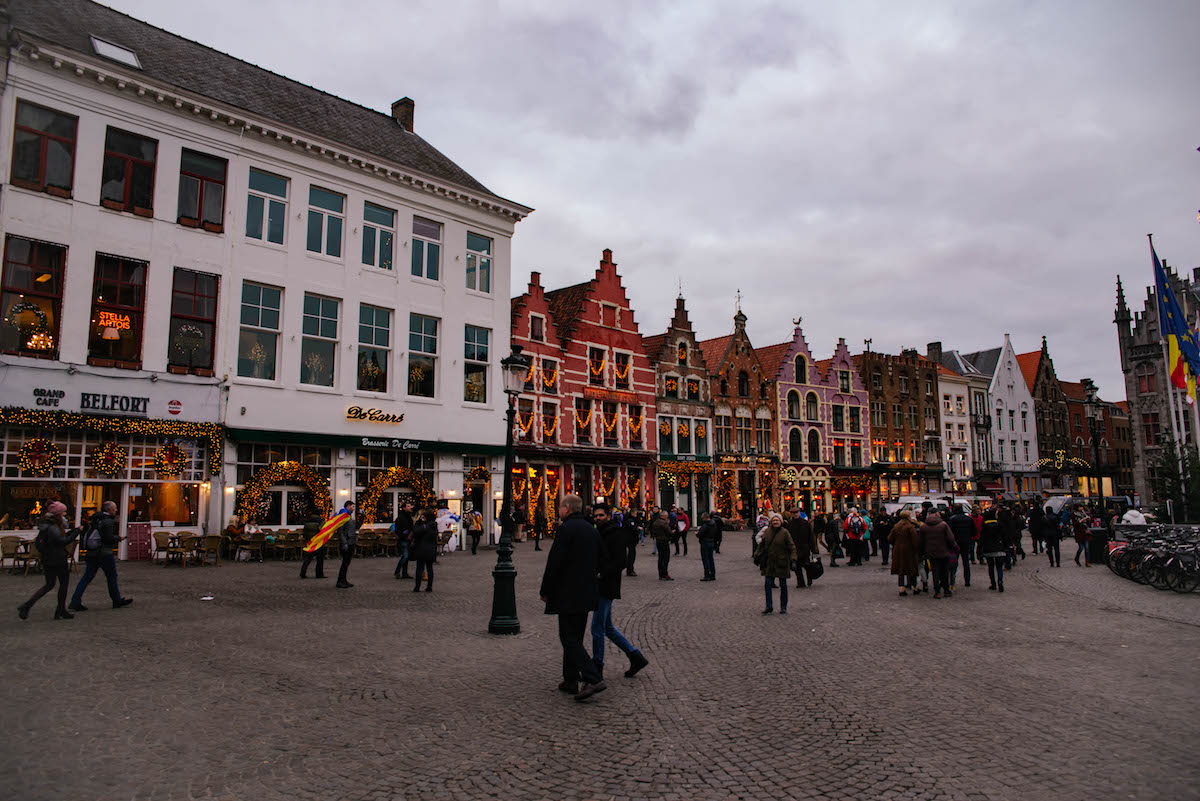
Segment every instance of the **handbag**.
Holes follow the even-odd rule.
[[[823,575],[824,571],[823,563],[818,556],[813,556],[805,567],[805,571],[809,582],[811,583]]]

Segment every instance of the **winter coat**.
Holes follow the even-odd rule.
[[[342,550],[348,550],[352,549],[356,542],[358,529],[358,522],[354,513],[350,512],[348,521],[338,528],[337,532],[340,542]]]
[[[755,552],[756,556],[765,552],[767,556],[766,565],[760,569],[761,575],[774,578],[789,579],[791,574],[791,566],[797,557],[797,549],[790,533],[786,527],[776,529],[768,526],[762,530],[762,539]]]
[[[822,538],[825,532],[826,524],[824,516],[819,514],[814,514],[811,523],[814,535],[818,541]]]
[[[599,530],[600,543],[598,569],[598,592],[600,597],[612,600],[620,599],[621,578],[626,566],[626,535],[620,525],[610,519]]]
[[[1007,554],[1003,528],[998,520],[985,518],[979,544],[979,552],[985,557],[990,555],[995,556]]]
[[[397,514],[393,523],[394,532],[400,539],[407,539],[410,535],[414,526],[414,520],[411,513],[402,508]]]
[[[816,550],[816,543],[809,520],[801,518],[794,518],[788,522],[787,526],[795,546],[797,563],[802,566],[808,563],[811,553]]]
[[[975,524],[971,517],[962,512],[959,512],[952,515],[947,522],[956,541],[961,549],[976,536],[976,530]]]
[[[546,614],[575,614],[591,612],[596,608],[598,595],[597,574],[600,558],[600,536],[591,522],[585,519],[581,513],[573,513],[561,522],[547,558],[539,594],[547,600]]]
[[[697,539],[702,544],[715,545],[720,535],[720,524],[710,517],[709,520],[702,522],[697,532]]]
[[[1040,537],[1043,536],[1045,517],[1043,510],[1039,505],[1035,504],[1030,508],[1028,515],[1028,525],[1032,536]]]
[[[901,576],[916,576],[918,572],[918,532],[910,519],[902,518],[893,526],[888,538],[892,546],[890,558],[891,564],[891,574]]]
[[[948,557],[957,552],[958,548],[950,528],[940,517],[937,513],[931,512],[919,530],[918,550],[921,555],[930,559],[939,559]]]
[[[64,533],[64,524],[58,517],[47,514],[41,518],[36,543],[42,564],[48,568],[62,568],[68,566],[68,547],[76,540],[80,533],[78,529],[73,530],[69,535]]]
[[[423,520],[414,525],[412,532],[412,544],[410,550],[410,559],[414,561],[432,562],[436,556],[438,544],[438,534],[437,525],[434,521]]]
[[[655,518],[650,526],[650,533],[653,538],[660,547],[665,543],[669,543],[673,536],[672,528],[668,520],[663,519],[661,516]]]

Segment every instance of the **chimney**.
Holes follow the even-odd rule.
[[[411,98],[403,97],[393,103],[391,107],[393,119],[405,130],[409,132],[413,131],[414,114],[415,104]]]
[[[941,364],[942,360],[942,343],[940,342],[927,343],[927,351],[926,355],[929,360],[934,362],[937,364]]]
[[[540,281],[541,275],[540,271],[532,271],[530,281],[530,287],[540,286]]]

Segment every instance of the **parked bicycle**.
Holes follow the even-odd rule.
[[[1200,588],[1200,527],[1156,525],[1152,526],[1115,526],[1114,538],[1109,547],[1109,568],[1121,577],[1162,590],[1170,590],[1181,593],[1190,593]]]

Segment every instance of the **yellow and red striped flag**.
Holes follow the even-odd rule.
[[[319,532],[310,539],[303,549],[307,552],[312,552],[323,546],[338,529],[350,520],[350,513],[344,509],[336,515],[325,522]]]

